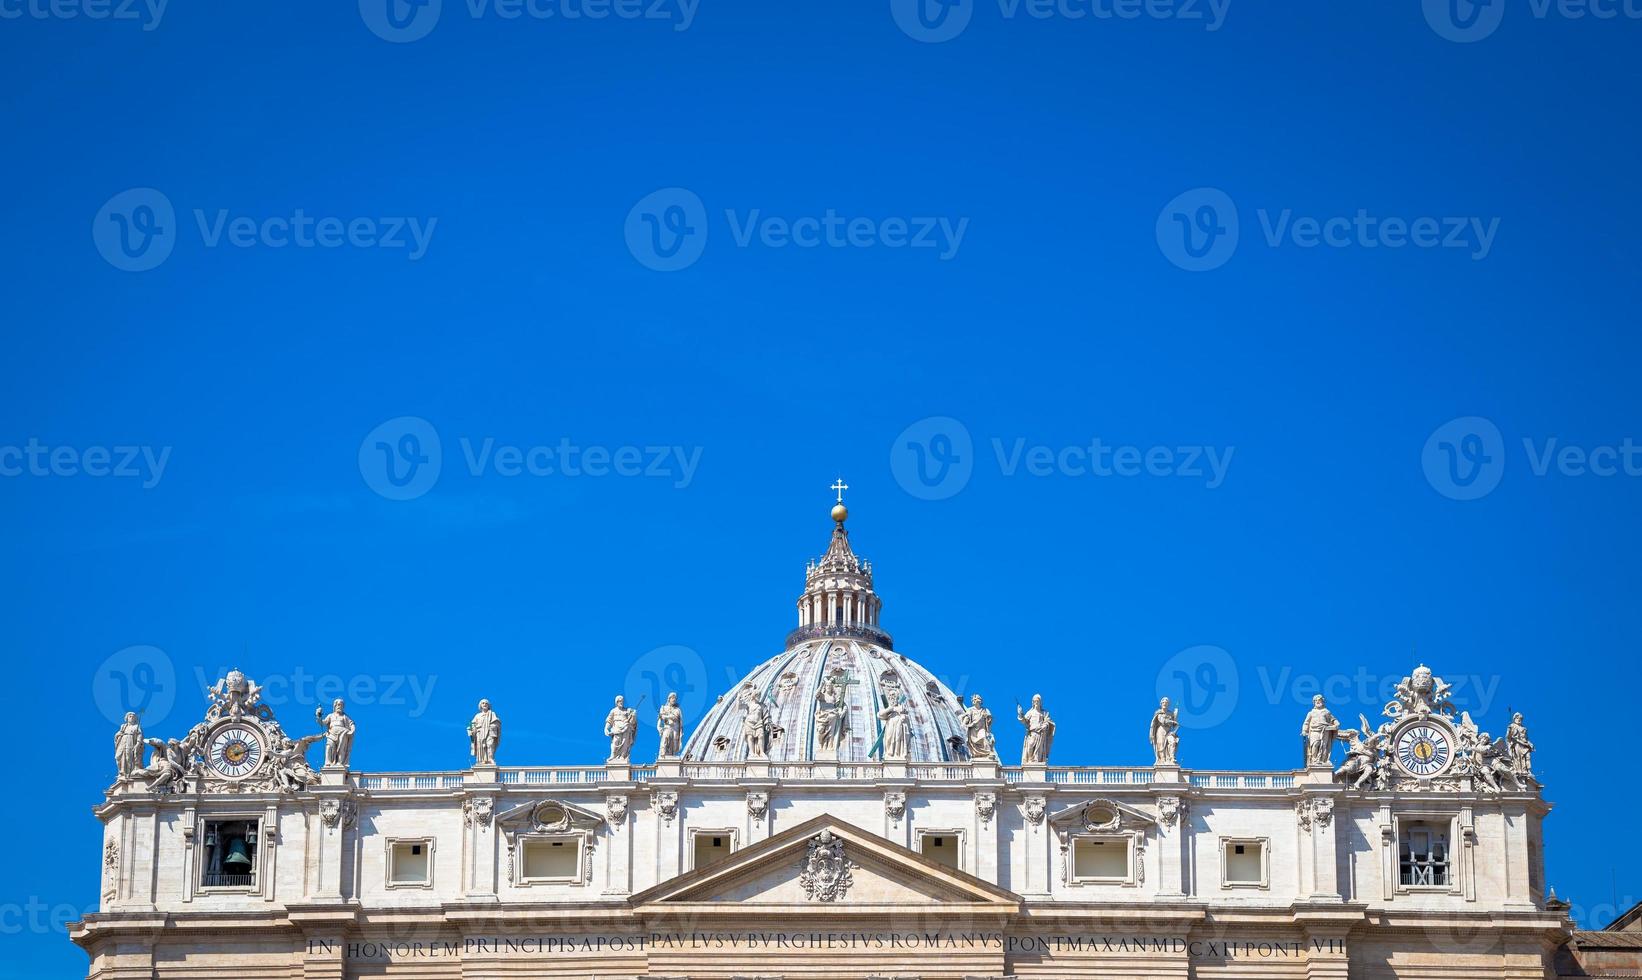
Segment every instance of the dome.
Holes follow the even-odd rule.
[[[874,589],[871,563],[859,560],[850,546],[841,491],[849,488],[840,480],[832,487],[839,495],[831,514],[835,526],[826,553],[806,566],[804,590],[797,600],[797,628],[788,634],[786,650],[764,662],[718,699],[684,745],[683,759],[704,762],[744,761],[750,754],[742,724],[761,702],[768,714],[767,758],[773,762],[863,762],[882,758],[880,710],[906,701],[908,728],[907,761],[931,763],[959,761],[967,757],[959,697],[921,665],[894,651],[894,640],[880,626],[881,602]],[[752,726],[755,733],[766,730],[762,718]]]
[[[910,722],[909,762],[938,763],[966,759],[958,696],[923,666],[876,643],[850,638],[805,639],[760,665],[717,700],[688,739],[682,757],[687,760],[713,762],[745,760],[749,755],[741,730],[753,697],[762,698],[769,707],[772,725],[768,756],[771,762],[833,761],[864,762],[878,758],[871,754],[882,732],[878,711],[901,694],[906,695]],[[824,739],[822,714],[840,690],[844,721],[836,755]]]

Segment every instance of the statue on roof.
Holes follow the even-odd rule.
[[[1046,710],[1042,708],[1043,700],[1041,694],[1034,694],[1031,699],[1031,709],[1024,712],[1017,702],[1017,718],[1025,727],[1022,751],[1022,764],[1047,764],[1055,731],[1055,724]]]
[[[676,758],[680,754],[682,742],[682,713],[677,692],[670,692],[665,702],[658,710],[656,726],[660,739],[658,758]]]
[[[1179,727],[1178,708],[1170,709],[1170,699],[1165,697],[1160,700],[1159,708],[1155,711],[1150,724],[1149,737],[1154,753],[1154,764],[1164,766],[1177,766],[1177,753],[1179,741],[1178,731]]]
[[[607,714],[604,724],[604,734],[610,738],[610,751],[608,762],[628,762],[630,758],[636,731],[636,709],[626,708],[624,696],[618,694],[614,700],[614,706]]]
[[[981,695],[972,695],[970,706],[961,711],[959,719],[966,732],[965,744],[971,759],[996,759],[995,737],[992,732],[993,718],[992,712],[984,707]]]

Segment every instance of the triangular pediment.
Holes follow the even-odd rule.
[[[929,860],[896,843],[824,814],[741,850],[713,866],[681,875],[633,896],[633,904],[638,910],[662,911],[722,907],[743,912],[765,909],[832,911],[843,913],[889,909],[930,908],[1008,913],[1018,910],[1021,897],[994,884]]]

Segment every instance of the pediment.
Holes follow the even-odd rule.
[[[1157,821],[1153,816],[1134,807],[1106,798],[1085,798],[1057,811],[1048,818],[1050,826],[1061,834],[1074,833],[1087,830],[1092,832],[1109,831],[1142,830],[1156,826]]]
[[[1022,899],[1006,889],[929,860],[896,843],[824,814],[750,846],[713,866],[678,876],[632,897],[635,908],[660,912],[721,907],[741,913],[775,909],[847,913],[939,907],[946,910],[1014,912]]]

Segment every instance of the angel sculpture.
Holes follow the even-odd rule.
[[[1348,742],[1344,762],[1335,772],[1335,777],[1351,780],[1351,789],[1359,789],[1371,781],[1380,773],[1381,743],[1383,736],[1374,730],[1366,716],[1360,713],[1361,731],[1346,729],[1345,736]]]
[[[293,740],[287,737],[281,738],[270,753],[274,781],[281,792],[295,792],[319,781],[319,777],[305,758],[309,747],[327,737],[327,732],[320,732]]]
[[[157,793],[175,790],[184,778],[192,772],[196,758],[203,744],[207,724],[201,723],[193,728],[183,740],[150,738],[144,739],[144,743],[155,750],[147,768],[139,771],[138,776],[148,783],[151,791]]]

